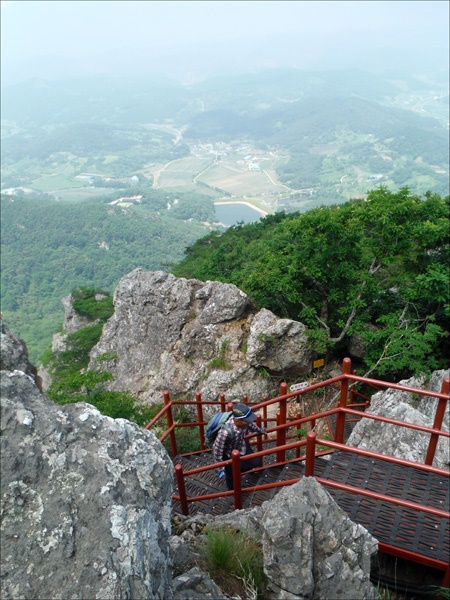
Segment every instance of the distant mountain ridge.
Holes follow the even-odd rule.
[[[89,120],[97,121],[105,119],[109,122],[122,124],[151,122],[155,119],[169,118],[178,122],[185,122],[202,111],[197,99],[202,98],[207,110],[232,108],[240,112],[258,110],[257,105],[268,104],[266,111],[306,97],[321,98],[356,96],[378,101],[399,94],[399,87],[390,80],[358,69],[347,69],[332,71],[311,71],[299,69],[270,69],[243,75],[213,77],[188,86],[168,77],[141,78],[133,77],[89,77],[67,78],[54,81],[37,78],[6,87],[2,90],[2,118],[35,123],[53,123]],[[434,86],[429,82],[405,75],[397,77],[407,89],[431,90]]]

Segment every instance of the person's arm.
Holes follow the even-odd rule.
[[[253,422],[248,425],[247,429],[249,433],[264,434],[266,430],[266,428],[261,428],[257,426],[255,422]]]

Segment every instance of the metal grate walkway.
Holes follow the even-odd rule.
[[[354,522],[362,524],[378,541],[389,546],[412,552],[436,560],[445,562],[450,560],[450,530],[449,519],[356,494],[326,486],[326,490]],[[315,458],[315,477],[386,495],[391,497],[418,503],[445,511],[449,511],[450,492],[448,478],[412,467],[401,466],[384,460],[370,458],[344,451],[335,451],[328,460]],[[243,474],[242,479],[242,488],[299,478],[304,475],[304,463],[294,462],[281,467],[268,467],[260,473]],[[189,497],[227,491],[225,483],[216,476],[214,470],[185,477],[186,492]],[[189,512],[193,515],[199,512],[217,515],[234,511],[234,496],[189,503]],[[242,494],[243,508],[258,506],[274,497],[281,488],[273,488]],[[184,471],[213,463],[211,451],[177,458],[174,462],[182,464]],[[174,499],[173,508],[175,512],[181,513],[180,503]]]
[[[339,490],[327,487],[329,493],[354,522],[360,523],[377,538],[380,542],[434,559],[446,562],[450,561],[450,529],[449,520],[427,513]],[[334,453],[320,476],[324,479],[350,485],[360,489],[385,494],[390,497],[417,503],[448,512],[450,495],[448,478],[412,467],[401,466],[384,460],[378,460],[343,451],[339,451]]]

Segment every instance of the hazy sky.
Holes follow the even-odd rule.
[[[154,59],[160,53],[174,53],[180,45],[201,46],[207,55],[209,46],[229,41],[245,40],[250,48],[253,39],[262,38],[276,34],[297,35],[299,40],[306,39],[325,43],[338,36],[348,44],[353,37],[360,44],[363,37],[377,39],[379,44],[403,46],[422,46],[431,52],[435,46],[440,53],[448,43],[449,3],[445,0],[357,1],[310,1],[280,0],[186,1],[80,0],[70,1],[6,0],[1,2],[2,15],[1,32],[2,65],[17,65],[26,63],[30,75],[45,56],[80,60],[122,49],[146,49]]]

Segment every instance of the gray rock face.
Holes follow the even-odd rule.
[[[127,421],[103,416],[92,406],[85,404],[59,406],[49,401],[40,393],[31,377],[21,371],[1,372],[1,492],[2,496],[1,555],[2,598],[68,599],[171,598],[171,559],[169,542],[173,466],[163,447],[152,434]]]
[[[91,353],[91,359],[108,351],[118,356],[103,366],[113,374],[114,381],[109,384],[110,389],[131,391],[135,395],[148,402],[161,401],[163,390],[169,389],[173,397],[180,395],[192,395],[200,391],[204,400],[215,401],[222,392],[230,402],[247,394],[250,401],[259,401],[274,390],[270,378],[261,376],[260,368],[264,367],[281,374],[286,368],[305,373],[310,367],[310,355],[306,348],[303,324],[278,319],[266,309],[255,315],[251,308],[249,298],[234,285],[177,278],[165,272],[146,272],[138,268],[120,281],[114,296],[115,313],[104,327],[101,340]],[[276,341],[277,353],[271,343],[272,339]]]
[[[71,294],[61,299],[61,303],[64,309],[63,333],[57,333],[53,335],[52,346],[52,352],[60,352],[66,350],[66,341],[67,335],[74,333],[87,326],[93,323],[93,320],[78,314],[73,307],[73,298]]]
[[[355,427],[348,440],[349,445],[387,454],[415,462],[423,462],[426,456],[429,440],[429,434],[422,433],[411,429],[403,428],[363,418]],[[433,426],[435,412],[438,400],[431,397],[414,398],[410,393],[397,390],[386,390],[373,395],[368,412],[378,415],[428,427]],[[428,385],[423,378],[413,378],[399,382],[403,385],[437,392],[441,392],[443,379],[450,376],[448,369],[434,372]],[[448,438],[440,438],[432,465],[441,468],[448,468],[450,460],[450,443]],[[450,408],[447,402],[444,420],[444,430],[449,431],[449,420]]]
[[[272,371],[281,373],[287,371],[294,375],[302,375],[311,371],[312,353],[308,346],[308,340],[306,336],[306,327],[301,323],[287,319],[280,319],[266,309],[262,309],[252,320],[248,342],[247,359],[251,365],[258,367],[265,367]]]
[[[30,364],[28,358],[28,351],[24,342],[20,339],[0,320],[0,370],[12,371],[17,370],[27,374],[34,378],[35,378],[36,371],[35,367]]]
[[[370,582],[370,557],[377,549],[378,543],[363,527],[352,522],[314,478],[303,478],[300,482],[279,492],[274,501],[263,505],[264,511],[262,519],[264,562],[266,574],[269,580],[269,589],[274,600],[307,598],[312,599],[366,599],[375,598],[375,591]]]
[[[259,507],[218,517],[197,515],[188,519],[181,518],[176,536],[170,536],[170,521],[173,466],[161,444],[152,434],[124,420],[104,417],[92,406],[85,404],[59,406],[47,400],[36,386],[23,342],[3,326],[2,332],[1,413],[1,564],[2,598],[113,599],[133,598],[170,600],[217,599],[226,597],[213,581],[191,563],[197,560],[195,537],[201,534],[205,523],[227,524],[245,531],[253,538],[261,540],[265,571],[269,581],[269,597],[278,600],[341,598],[375,598],[375,591],[369,580],[371,555],[377,550],[377,542],[364,528],[352,522],[314,478],[307,478],[283,490],[272,500]],[[429,426],[432,422],[436,400],[430,397],[420,401],[403,392],[387,391],[375,397],[371,408],[383,414],[424,420]],[[413,452],[422,452],[420,439],[381,439],[384,428],[363,430],[363,420],[352,433],[362,446],[418,460]],[[214,296],[204,317],[208,327],[227,326],[217,320],[221,313],[217,306],[218,292],[213,284],[199,296],[205,308]],[[426,387],[439,392],[448,371],[435,372]],[[170,289],[171,283],[196,295],[195,283],[157,278]],[[248,317],[249,332],[253,321],[266,323],[268,332],[274,321],[270,313]],[[260,336],[255,324],[250,345],[270,341]],[[448,445],[439,449],[438,461],[448,460]],[[244,300],[238,309],[239,292],[235,301],[226,300],[238,310],[247,311]],[[412,379],[403,384],[421,388],[425,381]],[[171,583],[172,565],[182,574]],[[301,329],[287,325],[286,330],[298,335]],[[125,313],[135,328],[131,311]],[[167,309],[162,301],[158,315]],[[242,312],[238,322],[247,324]],[[448,409],[444,419],[448,428]]]
[[[221,590],[214,581],[210,579],[208,575],[197,567],[193,567],[192,569],[174,579],[173,584],[173,600],[226,600],[230,596],[225,596]]]

